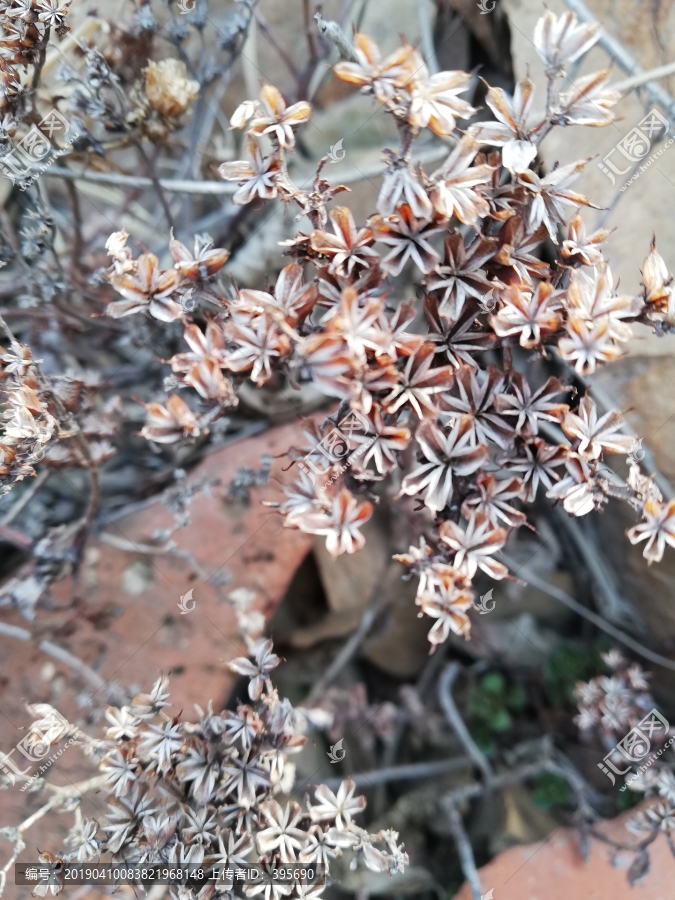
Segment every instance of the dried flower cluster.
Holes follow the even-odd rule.
[[[223,434],[257,388],[336,400],[330,416],[306,424],[304,445],[287,449],[296,478],[277,507],[287,527],[323,537],[333,557],[365,548],[363,528],[379,502],[394,503],[427,519],[418,543],[396,557],[418,581],[416,604],[433,622],[428,637],[432,652],[453,635],[470,638],[475,578],[512,579],[501,550],[544,496],[573,516],[586,516],[614,498],[629,503],[640,520],[627,533],[651,565],[675,542],[675,508],[636,463],[636,444],[619,412],[602,408],[583,387],[585,378],[624,353],[634,322],[651,326],[658,337],[675,333],[674,281],[652,240],[638,295],[619,293],[603,251],[608,230],[588,231],[580,210],[595,204],[574,189],[588,159],[544,170],[537,156],[553,127],[609,126],[621,95],[609,83],[609,70],[570,79],[567,73],[598,40],[598,26],[546,12],[533,34],[547,84],[538,101],[528,74],[510,94],[461,71],[432,73],[418,49],[406,42],[386,57],[368,35],[355,32],[351,49],[338,25],[305,14],[310,58],[304,75],[275,43],[298,86],[292,103],[270,82],[224,117],[214,82],[225,90],[253,19],[273,39],[255,1],[236,4],[207,36],[207,3],[177,13],[172,3],[137,2],[132,23],[107,22],[67,0],[0,0],[0,155],[24,149],[26,173],[14,172],[0,232],[0,268],[11,264],[1,294],[16,301],[1,315],[0,497],[43,467],[36,491],[52,469],[86,469],[88,493],[74,476],[76,520],[29,535],[8,526],[34,495],[27,487],[2,522],[3,535],[34,560],[0,587],[0,605],[16,604],[28,619],[53,582],[72,573],[78,594],[86,541],[105,517],[100,466],[112,457],[119,421],[145,415],[144,427],[125,429],[131,445],[151,461],[139,497],[175,479],[163,496],[174,523],[155,530],[141,550],[187,560],[202,581],[226,585],[227,569],[210,574],[172,536],[190,523],[189,503],[216,481],[185,476],[210,434]],[[230,668],[247,679],[249,702],[219,713],[197,707],[196,723],[169,713],[168,679],[106,712],[108,733],[98,742],[72,726],[48,728],[56,712],[44,704],[30,708],[48,745],[71,737],[96,758],[102,772],[85,790],[106,789],[108,809],[102,822],[81,819],[79,790],[24,777],[24,790],[53,792],[51,802],[17,829],[1,829],[16,846],[12,863],[25,847],[21,832],[57,804],[77,814],[65,853],[44,852],[44,861],[90,861],[105,854],[125,863],[195,864],[212,869],[253,862],[328,865],[346,853],[375,872],[402,873],[409,860],[394,830],[370,834],[354,821],[366,805],[351,779],[298,801],[291,754],[303,748],[306,722],[338,741],[351,732],[370,758],[380,741],[394,756],[406,725],[411,742],[443,744],[448,723],[485,774],[492,766],[453,718],[450,672],[441,721],[411,685],[401,686],[398,704],[370,702],[364,685],[324,687],[315,708],[295,709],[273,687],[270,674],[278,665],[254,591],[240,586],[228,594],[250,657],[235,659]],[[294,154],[306,156],[299,131],[311,121],[315,81],[330,50],[320,36],[331,35],[342,51],[334,75],[371,97],[395,121],[399,145],[383,150],[382,186],[374,208],[364,221],[334,199],[350,189],[325,178],[327,156],[300,188]],[[607,755],[654,706],[645,673],[613,651],[604,657],[611,674],[577,686],[582,732],[600,739]],[[276,200],[295,206],[302,229],[283,242],[265,284],[229,279],[252,241],[242,226]],[[669,832],[675,821],[675,776],[661,756],[623,786],[660,799],[630,826],[638,833]],[[250,488],[268,483],[273,459],[264,456],[260,468],[242,467],[226,486],[225,502],[248,503]],[[217,883],[171,887],[174,900],[234,896],[234,882],[225,874]],[[246,887],[248,896],[319,898],[330,880],[314,885]],[[76,186],[85,180],[116,208],[85,221]],[[448,154],[438,169],[425,171],[414,155],[420,136]],[[218,171],[235,205],[218,207],[198,173]],[[39,139],[54,167],[43,182],[30,150]],[[628,460],[625,480],[607,464],[615,454]],[[124,550],[140,548],[109,531],[101,537]],[[77,672],[100,686],[100,676],[76,659]],[[10,627],[4,634],[41,641],[39,635]],[[465,872],[471,855],[455,834]],[[153,41],[161,29],[173,57]],[[51,112],[66,132],[43,125]],[[474,109],[475,96],[485,96],[488,110]],[[168,223],[157,241],[156,215]],[[670,746],[655,735],[656,754]],[[11,863],[0,871],[1,895]],[[124,395],[124,381],[143,387]]]
[[[353,820],[366,806],[365,798],[355,795],[355,784],[348,778],[335,793],[323,784],[314,790],[314,803],[307,797],[302,805],[291,799],[296,769],[286,756],[300,750],[307,739],[303,733],[304,716],[280,697],[267,676],[280,663],[269,640],[256,642],[251,659],[240,657],[229,664],[234,671],[250,678],[248,690],[252,705],[240,704],[235,712],[197,709],[199,721],[193,725],[169,714],[168,678],[160,677],[149,694],[136,695],[128,706],[107,709],[108,726],[104,741],[92,742],[109,790],[105,824],[85,819],[71,834],[72,851],[64,854],[49,854],[51,861],[86,862],[110,853],[112,860],[131,865],[157,863],[200,866],[210,874],[215,867],[223,875],[200,889],[188,886],[172,887],[172,895],[180,900],[207,900],[215,894],[233,897],[233,868],[256,862],[266,866],[298,862],[323,866],[327,877],[331,860],[347,851],[375,872],[402,872],[408,859],[393,830],[370,835]],[[247,897],[265,891],[266,900],[278,900],[282,897],[321,897],[326,880],[310,885],[257,885],[245,887]],[[45,741],[55,743],[64,736],[61,731],[46,734]],[[36,710],[43,715],[49,707]]]
[[[612,674],[608,676],[598,676],[587,682],[578,682],[575,691],[580,712],[575,721],[583,733],[595,735],[609,749],[635,725],[655,706],[654,700],[648,691],[648,676],[637,663],[629,665],[620,652],[614,649],[601,656]]]
[[[72,0],[4,0],[0,7],[0,22],[2,29],[0,42],[0,145],[7,146],[9,139],[16,135],[19,122],[26,113],[32,91],[28,90],[21,77],[21,70],[30,65],[38,67],[43,64],[52,29],[62,38],[70,30],[67,21],[67,14]]]
[[[564,69],[596,42],[597,28],[548,13],[537,26],[535,44],[547,70],[547,106],[541,121],[530,121],[535,86],[525,78],[511,97],[498,87],[487,89],[487,103],[498,121],[471,124],[443,165],[429,176],[412,165],[410,148],[423,127],[445,137],[475,111],[459,95],[469,87],[469,75],[458,71],[430,75],[418,52],[407,43],[384,61],[369,36],[354,36],[355,62],[339,62],[334,73],[372,94],[397,121],[402,146],[386,152],[387,166],[375,214],[361,227],[345,206],[326,211],[326,203],[345,187],[331,187],[318,170],[311,191],[298,189],[286,168],[298,128],[312,116],[305,100],[288,107],[277,88],[264,84],[258,100],[244,102],[232,115],[231,127],[245,130],[251,159],[221,165],[222,176],[240,183],[234,202],[280,199],[296,202],[315,228],[283,244],[293,258],[268,290],[220,289],[215,278],[229,254],[197,239],[193,254],[172,238],[173,270],[162,271],[149,253],[132,260],[123,232],[109,238],[110,281],[123,298],[107,309],[114,317],[144,310],[164,322],[186,317],[180,300],[188,285],[216,309],[203,325],[186,324],[187,351],[171,358],[173,372],[211,406],[197,414],[179,394],[149,405],[145,437],[163,443],[198,437],[223,409],[236,403],[236,388],[245,377],[262,387],[280,372],[293,383],[309,379],[323,392],[341,400],[338,412],[308,434],[308,446],[290,452],[302,471],[282,507],[287,526],[323,536],[332,555],[362,549],[361,526],[372,514],[376,485],[403,469],[399,495],[414,498],[429,510],[436,526],[433,540],[399,557],[420,577],[418,605],[437,620],[430,634],[432,649],[452,632],[468,636],[471,581],[479,568],[496,580],[510,575],[497,556],[512,530],[527,522],[520,504],[534,501],[540,487],[572,515],[583,516],[618,495],[644,516],[629,535],[632,541],[646,540],[645,557],[660,560],[666,543],[675,543],[675,513],[634,465],[623,487],[602,473],[605,454],[628,454],[634,444],[618,412],[601,413],[588,394],[574,404],[575,393],[556,376],[537,384],[528,379],[531,362],[542,355],[585,376],[618,357],[631,334],[629,322],[651,322],[659,334],[670,331],[671,280],[653,244],[645,264],[642,296],[617,296],[601,246],[607,231],[588,235],[577,209],[592,202],[570,188],[585,166],[584,160],[539,175],[535,162],[538,145],[554,126],[565,125],[607,126],[620,95],[609,87],[606,70],[580,79],[575,90],[564,91]],[[415,302],[393,300],[391,282],[409,263],[420,274],[426,333],[418,333]],[[548,238],[557,246],[557,260],[550,266],[536,255]],[[501,148],[485,156],[484,145]],[[565,224],[566,209],[578,212]],[[410,455],[419,459],[408,472]]]
[[[618,650],[613,649],[601,657],[612,674],[593,678],[588,682],[578,682],[575,691],[580,713],[575,720],[585,738],[594,736],[600,739],[606,750],[613,751],[609,757],[615,772],[628,773],[621,789],[642,793],[646,797],[659,796],[662,801],[631,818],[625,827],[637,835],[675,829],[675,776],[667,758],[663,755],[667,750],[670,742],[666,743],[667,729],[647,734],[647,746],[642,735],[637,738],[638,753],[635,758],[636,772],[626,768],[627,760],[616,748],[617,742],[625,738],[655,706],[655,701],[648,691],[648,676],[636,662],[630,665]]]
[[[115,404],[109,404],[97,411],[89,396],[98,386],[100,379],[94,372],[83,379],[72,376],[44,378],[28,347],[12,341],[7,350],[0,352],[0,376],[4,381],[5,404],[0,468],[4,483],[1,491],[8,491],[12,482],[35,474],[35,465],[39,462],[51,467],[72,466],[88,467],[92,463],[99,465],[115,453],[109,439],[115,432]]]

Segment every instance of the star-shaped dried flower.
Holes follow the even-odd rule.
[[[241,757],[235,750],[235,755],[231,756],[228,763],[222,766],[223,783],[218,793],[226,797],[236,792],[237,802],[240,807],[252,807],[256,802],[256,795],[259,789],[266,789],[270,787],[269,771],[260,765],[261,761],[260,756],[251,750]]]
[[[451,566],[437,566],[434,572],[433,588],[418,596],[416,602],[424,613],[437,620],[428,634],[432,654],[439,644],[444,644],[451,632],[469,639],[471,624],[467,611],[473,606],[473,594],[470,580],[457,569]]]
[[[220,365],[224,366],[226,357],[226,344],[224,332],[220,323],[213,320],[207,320],[204,333],[196,324],[189,324],[184,331],[184,339],[190,348],[188,352],[176,354],[171,358],[170,363],[174,372],[187,372],[200,362],[211,359]]]
[[[417,54],[416,65],[412,81],[411,101],[408,120],[416,129],[427,127],[437,135],[442,136],[451,134],[456,126],[456,118],[468,119],[475,111],[467,101],[460,99],[457,95],[468,90],[471,82],[471,76],[463,71],[441,71],[431,76],[425,62]]]
[[[601,505],[604,496],[597,486],[589,465],[582,457],[574,453],[568,453],[565,462],[567,473],[560,481],[548,490],[546,496],[556,500],[562,500],[565,511],[572,515],[579,516],[586,515]]]
[[[158,443],[173,443],[182,439],[198,437],[201,432],[197,419],[182,398],[172,393],[168,399],[165,406],[156,402],[144,404],[146,412],[147,421],[140,433],[143,438]]]
[[[318,299],[318,290],[317,285],[304,283],[302,267],[296,263],[290,263],[283,268],[279,274],[273,292],[249,289],[238,290],[235,302],[232,307],[232,311],[235,316],[240,311],[256,315],[266,313],[276,322],[285,323],[294,328],[310,314]]]
[[[564,206],[584,206],[598,208],[584,196],[570,190],[570,185],[574,183],[581,174],[585,166],[584,160],[555,168],[546,177],[539,177],[532,169],[519,174],[519,183],[527,189],[530,201],[530,207],[528,221],[528,228],[532,233],[543,223],[546,227],[552,241],[557,244],[557,227],[564,223]]]
[[[621,92],[610,88],[609,81],[612,71],[608,69],[577,78],[571,90],[559,94],[559,104],[553,114],[561,124],[569,125],[573,124],[596,127],[604,127],[615,121],[616,116],[610,111],[622,97]]]
[[[599,418],[597,408],[591,397],[587,394],[582,399],[576,412],[568,411],[562,423],[562,428],[568,438],[578,441],[577,452],[586,460],[599,459],[603,452],[628,454],[634,446],[635,436],[623,434],[624,418],[619,412],[610,411]]]
[[[597,246],[605,241],[611,232],[607,229],[600,229],[590,235],[586,235],[586,225],[581,215],[576,215],[568,224],[568,237],[563,243],[561,249],[561,255],[567,264],[573,266],[583,265],[590,266],[601,266],[604,262],[602,252]]]
[[[378,212],[385,217],[395,214],[397,208],[403,203],[408,204],[415,216],[421,219],[429,219],[433,212],[433,206],[425,190],[411,170],[408,158],[399,156],[392,151],[385,149],[383,155],[388,164],[383,176],[383,180],[376,206]]]
[[[495,525],[499,525],[501,521],[511,528],[517,527],[526,523],[526,517],[524,513],[513,508],[507,501],[517,499],[522,499],[524,495],[524,487],[522,481],[516,477],[507,478],[499,480],[494,474],[482,471],[477,476],[472,486],[478,493],[467,498],[462,506],[462,514],[467,520],[475,513],[483,514]]]
[[[245,657],[239,657],[229,662],[228,666],[231,670],[251,679],[248,690],[251,700],[256,701],[260,698],[266,677],[279,664],[280,659],[272,650],[273,643],[270,638],[259,642],[254,651],[255,663]]]
[[[351,211],[346,207],[339,207],[329,212],[335,234],[333,235],[324,231],[316,231],[311,235],[310,244],[315,253],[330,258],[330,271],[350,276],[357,266],[368,267],[380,258],[373,248],[374,238],[370,228],[365,227],[357,231]]]
[[[487,216],[489,212],[489,204],[484,194],[492,179],[493,167],[485,164],[471,165],[478,151],[478,144],[472,137],[464,136],[457,144],[441,167],[431,175],[432,188],[431,195],[434,207],[439,214],[448,218],[455,216],[465,225],[475,225],[478,219]]]
[[[508,569],[504,564],[491,558],[505,545],[509,533],[506,529],[493,525],[486,516],[479,513],[471,516],[465,529],[451,520],[444,521],[439,528],[439,537],[455,554],[452,566],[472,580],[479,568],[496,580],[501,580],[508,576]]]
[[[306,843],[306,833],[296,826],[303,816],[303,811],[297,803],[290,801],[283,806],[273,799],[261,805],[261,814],[267,827],[258,832],[256,839],[258,849],[261,854],[268,854],[277,849],[282,863],[296,862],[296,851],[302,850]]]
[[[669,275],[665,262],[656,249],[656,241],[653,237],[649,253],[644,262],[642,272],[643,284],[645,291],[645,300],[648,318],[654,321],[663,322],[669,325],[675,325],[675,293],[672,286],[673,277]]]
[[[539,430],[539,421],[555,422],[559,423],[569,408],[567,404],[556,402],[553,398],[567,390],[558,379],[551,377],[533,393],[528,381],[519,373],[513,372],[510,379],[510,386],[513,393],[503,392],[495,399],[495,408],[504,416],[518,416],[515,426],[517,434],[537,435]]]
[[[512,285],[500,294],[501,305],[497,313],[490,316],[490,323],[498,337],[518,336],[520,347],[531,349],[541,344],[544,339],[556,332],[563,322],[560,313],[560,299],[549,282],[539,282],[533,292],[523,289],[517,285]]]
[[[172,228],[169,249],[175,265],[175,269],[185,278],[191,281],[207,280],[217,273],[226,263],[230,254],[228,250],[220,248],[213,248],[213,241],[208,235],[204,237],[195,236],[194,243],[194,251],[192,252],[182,243],[174,238]]]
[[[180,282],[180,274],[174,269],[160,271],[158,258],[153,253],[144,253],[122,272],[117,268],[108,274],[109,281],[115,289],[124,299],[109,303],[105,313],[115,318],[126,316],[146,309],[155,318],[164,322],[171,322],[180,318],[184,314],[183,307],[169,298]]]
[[[237,108],[230,121],[231,128],[241,128],[247,126],[252,135],[269,134],[282,149],[293,149],[295,145],[294,129],[310,119],[312,112],[311,104],[305,101],[300,101],[290,106],[287,105],[280,91],[273,85],[263,83],[258,102],[252,104],[248,101]]]
[[[597,41],[600,35],[600,25],[596,23],[580,23],[576,15],[571,10],[559,16],[547,10],[546,14],[537,21],[533,39],[536,50],[545,64],[547,76],[552,76],[562,72],[567,64],[573,62],[589,50]]]
[[[449,415],[451,419],[461,415],[468,417],[474,443],[487,445],[491,440],[504,450],[512,441],[512,428],[503,418],[495,406],[495,401],[504,388],[505,377],[495,366],[488,366],[485,370],[470,366],[460,366],[457,370],[452,392],[444,392],[438,400],[443,419]]]
[[[417,352],[408,357],[404,368],[399,374],[400,382],[382,402],[388,412],[395,412],[406,404],[410,405],[420,419],[437,414],[437,408],[433,400],[434,395],[449,389],[455,381],[452,366],[431,367],[437,350],[433,343],[427,341]]]
[[[368,429],[351,434],[352,440],[357,446],[355,452],[349,459],[357,478],[372,477],[373,473],[367,467],[372,463],[378,476],[385,476],[398,465],[398,455],[410,444],[411,434],[409,429],[396,424],[386,424],[379,404],[374,404],[368,415]]]
[[[171,719],[161,725],[147,724],[143,739],[139,744],[139,752],[146,754],[152,761],[158,773],[165,775],[173,768],[173,757],[183,748],[184,740],[180,726],[175,720]]]
[[[526,492],[525,499],[528,503],[534,501],[540,482],[549,488],[560,478],[554,469],[564,463],[568,452],[566,446],[550,444],[540,438],[535,438],[523,444],[519,456],[511,457],[505,457],[499,460],[500,464],[521,473]]]
[[[310,816],[313,822],[328,821],[334,821],[335,825],[339,831],[346,831],[352,822],[352,816],[361,812],[366,806],[366,801],[363,796],[353,797],[357,786],[351,778],[347,778],[340,786],[336,794],[325,785],[321,785],[315,789],[315,798],[319,803],[309,806]]]
[[[352,373],[355,363],[342,336],[333,333],[329,334],[316,333],[301,340],[296,351],[301,364],[307,369],[318,389],[331,396],[346,397],[350,395],[349,375]]]
[[[566,302],[570,315],[576,318],[582,318],[592,325],[604,320],[608,321],[611,335],[615,340],[627,341],[632,335],[630,327],[622,319],[638,317],[643,307],[643,298],[629,295],[613,296],[613,279],[610,267],[606,264],[589,270],[579,269],[572,271],[566,298]]]
[[[369,501],[359,502],[347,489],[341,489],[333,499],[330,509],[325,511],[310,512],[294,517],[294,523],[307,533],[326,536],[326,549],[334,558],[346,552],[350,554],[362,549],[365,544],[365,539],[359,529],[372,517],[373,506]]]
[[[371,89],[379,102],[385,104],[392,98],[397,88],[401,88],[408,83],[415,66],[414,49],[407,42],[383,60],[379,49],[374,40],[367,35],[357,32],[353,39],[353,48],[356,58],[355,62],[340,62],[333,67],[335,74],[342,80]]]
[[[273,155],[268,157],[264,156],[257,141],[253,140],[249,142],[250,162],[245,160],[226,162],[219,166],[218,171],[225,180],[238,182],[240,186],[233,196],[233,203],[240,205],[246,205],[257,197],[263,200],[271,200],[276,198],[277,194],[276,179],[280,169],[278,158]]]
[[[550,276],[550,267],[544,262],[534,254],[546,240],[547,234],[545,226],[541,225],[538,229],[531,233],[526,229],[524,221],[520,216],[515,215],[506,221],[496,236],[499,246],[495,250],[488,267],[490,274],[505,284],[530,284],[533,277],[542,279]]]
[[[382,269],[390,275],[398,275],[408,261],[412,260],[425,275],[429,273],[440,263],[440,256],[429,242],[429,238],[443,229],[444,225],[432,220],[418,219],[407,204],[403,204],[397,208],[397,214],[385,219],[378,215],[372,217],[370,223],[375,240],[389,245],[393,248],[380,263]]]
[[[486,102],[497,118],[498,122],[482,122],[470,126],[468,133],[479,143],[502,147],[502,164],[512,172],[519,173],[526,171],[537,154],[537,146],[531,139],[527,123],[533,100],[534,85],[528,77],[517,83],[513,97],[511,97],[501,88],[488,87]]]
[[[491,282],[480,271],[494,254],[498,240],[480,236],[467,247],[461,234],[457,231],[446,238],[444,246],[444,260],[431,275],[427,276],[427,287],[429,291],[438,291],[442,293],[438,311],[440,315],[455,322],[461,317],[466,301],[471,298],[480,299],[492,288]]]
[[[658,562],[662,559],[666,544],[675,547],[675,499],[665,504],[653,499],[646,502],[643,511],[644,521],[630,529],[627,534],[631,543],[636,544],[644,540],[648,541],[642,553],[650,565],[654,562]]]
[[[425,505],[435,513],[443,510],[452,496],[453,476],[467,475],[476,471],[487,462],[489,456],[487,447],[476,443],[471,419],[467,416],[458,416],[448,434],[430,421],[425,421],[419,427],[416,434],[416,439],[422,449],[423,461],[421,465],[403,479],[400,494],[410,496],[423,495]]]
[[[361,364],[365,364],[368,351],[383,353],[388,342],[388,335],[379,327],[383,317],[383,300],[378,297],[362,298],[354,288],[348,287],[343,290],[339,305],[331,311],[327,320],[326,331],[341,336],[347,345],[351,357]]]
[[[571,314],[565,326],[566,336],[559,340],[558,347],[561,357],[565,360],[573,362],[575,370],[584,377],[593,373],[599,363],[613,361],[621,355],[621,348],[614,338],[610,322],[608,317],[601,319],[595,324],[591,323],[584,317]]]
[[[256,317],[249,325],[233,319],[228,327],[227,334],[228,338],[236,347],[227,354],[226,364],[229,369],[236,372],[250,372],[250,378],[260,387],[272,378],[272,366],[273,362],[289,354],[291,349],[290,341],[286,334],[280,334],[271,318],[266,313]]]
[[[497,340],[494,334],[482,330],[479,322],[470,315],[465,316],[458,321],[452,322],[440,316],[438,309],[439,299],[428,294],[424,301],[424,310],[429,328],[427,340],[436,343],[438,352],[444,352],[452,366],[458,370],[462,364],[476,367],[478,363],[475,355],[490,349]]]

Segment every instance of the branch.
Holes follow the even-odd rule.
[[[351,44],[338,23],[331,20],[325,20],[319,12],[314,15],[320,33],[327,39],[333,42],[338,49],[341,59],[353,62],[358,62],[358,59]]]
[[[612,84],[612,88],[625,93],[650,82],[654,80],[664,78],[669,76],[675,74],[675,63],[670,63],[642,73],[620,82]]]
[[[599,595],[601,612],[612,621],[623,620],[623,625],[636,615],[632,605],[618,592],[610,576],[608,567],[599,549],[591,539],[591,535],[583,533],[579,522],[570,516],[560,507],[552,507],[552,513],[570,537],[590,574]]]
[[[493,769],[485,756],[473,740],[454,702],[452,694],[452,686],[462,667],[458,662],[452,662],[444,671],[439,679],[438,690],[439,701],[446,719],[471,758],[483,774],[486,784],[490,784],[494,777]]]
[[[19,514],[31,501],[51,474],[50,469],[43,469],[37,477],[30,483],[26,489],[6,515],[0,521],[0,525],[10,525]]]
[[[324,674],[314,685],[304,702],[306,704],[312,703],[337,676],[353,657],[367,636],[377,616],[381,610],[378,594],[381,586],[381,577],[376,583],[376,587],[373,591],[365,608],[358,627],[344,645]]]
[[[165,555],[175,558],[186,560],[193,569],[196,575],[205,582],[209,581],[212,576],[196,559],[191,550],[177,548],[173,542],[167,542],[164,546],[159,546],[150,544],[136,543],[125,538],[104,531],[97,537],[101,542],[125,551],[148,555]]]
[[[7,880],[7,873],[26,846],[22,834],[38,821],[48,812],[68,798],[82,795],[91,790],[95,790],[104,786],[108,780],[108,775],[99,775],[82,782],[65,786],[57,786],[45,781],[43,785],[45,789],[52,791],[53,795],[47,803],[15,828],[7,827],[0,830],[7,839],[14,842],[14,850],[9,860],[0,872],[0,896],[2,896]],[[32,780],[29,776],[25,776],[26,781]]]
[[[151,188],[155,186],[152,178],[108,172],[104,173],[84,170],[77,171],[66,168],[52,166],[43,173],[42,177],[60,177],[70,180],[112,185],[128,188]],[[201,181],[181,179],[159,179],[159,184],[165,191],[203,195],[233,195],[238,189],[237,185],[229,182],[210,180]],[[336,175],[341,183],[354,183],[381,175],[386,170],[388,163],[378,163],[337,171]],[[443,159],[448,155],[448,145],[434,147],[420,153],[414,163],[427,164]],[[305,171],[298,173],[298,181],[309,181],[313,175]]]
[[[591,383],[563,360],[556,353],[556,361],[569,378],[576,380],[585,390],[590,392],[599,409],[603,414],[616,408],[616,402],[595,382]],[[675,490],[672,484],[657,467],[652,452],[646,447],[642,447],[643,457],[638,461],[641,469],[648,477],[652,477],[666,499],[675,499]],[[618,428],[622,433],[633,436],[633,431],[625,420]],[[549,423],[542,423],[545,427]]]
[[[277,41],[261,11],[255,6],[253,12],[256,21],[263,33],[284,63],[293,77],[296,81],[300,80],[301,74],[290,55],[286,51]]]
[[[517,768],[495,776],[490,786],[493,790],[501,790],[513,787],[525,781],[550,770],[550,761],[541,761],[534,763],[529,763]],[[470,784],[454,790],[446,794],[440,803],[455,806],[461,803],[481,796],[486,790],[486,785],[476,782]]]
[[[434,777],[467,768],[472,765],[472,760],[466,755],[449,759],[385,767],[350,776],[359,788],[363,788],[393,782],[421,779]],[[344,779],[339,777],[330,779],[323,779],[315,785],[312,781],[307,783],[308,787],[317,786],[321,783],[326,785],[332,790],[337,790]]]
[[[482,887],[471,845],[461,817],[454,804],[444,800],[442,804],[444,813],[457,848],[463,873],[470,887],[473,900],[483,900]]]
[[[502,557],[509,567],[517,568],[523,575],[527,582],[552,597],[558,600],[577,613],[588,620],[642,657],[654,663],[675,672],[675,662],[649,649],[628,635],[582,605],[565,592],[535,575],[527,566],[518,564],[515,560],[509,559],[507,555],[502,552]]]
[[[173,217],[162,185],[156,174],[153,160],[148,156],[143,147],[141,138],[136,143],[139,153],[145,164],[146,169],[150,174],[150,179],[155,190],[158,196],[166,218],[169,229],[174,229],[174,224]]]

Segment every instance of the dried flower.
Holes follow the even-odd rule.
[[[185,113],[190,105],[198,95],[200,87],[199,82],[188,78],[186,65],[182,60],[170,58],[159,62],[149,61],[145,74],[145,93],[150,104],[160,115],[170,117],[178,117]]]

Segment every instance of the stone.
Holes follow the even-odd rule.
[[[345,554],[335,559],[326,550],[324,541],[317,541],[314,551],[329,608],[339,612],[346,610],[363,610],[374,591],[381,582],[388,568],[391,557],[394,552],[390,544],[388,510],[380,508],[376,510],[372,517],[361,529],[367,544],[361,553]]]
[[[491,890],[496,900],[609,900],[672,900],[673,859],[665,834],[661,833],[649,847],[650,871],[632,888],[627,879],[627,868],[635,854],[622,852],[613,862],[613,847],[589,835],[588,859],[585,863],[579,849],[577,832],[569,828],[560,828],[547,838],[536,843],[517,846],[505,851],[479,870],[484,896],[490,896]],[[600,823],[596,828],[626,845],[634,846],[637,841],[625,828],[625,823],[637,810],[632,810],[612,820]],[[465,883],[456,896],[456,900],[472,900],[469,885]]]
[[[244,587],[257,593],[256,607],[269,619],[313,543],[314,537],[284,527],[280,514],[259,504],[262,499],[282,499],[281,485],[294,476],[282,454],[302,439],[302,424],[297,421],[211,452],[189,475],[189,479],[221,478],[212,496],[200,495],[191,503],[191,525],[172,536],[179,548],[191,551],[200,566],[211,573],[228,568],[232,580],[223,587],[198,581],[185,559],[127,552],[93,539],[84,565],[90,569],[79,606],[72,606],[74,583],[69,579],[54,586],[51,609],[40,609],[29,627],[41,639],[51,640],[80,658],[105,679],[135,690],[149,690],[160,673],[170,674],[171,712],[193,718],[195,702],[203,706],[212,698],[215,709],[221,709],[238,680],[225,663],[246,651],[227,594]],[[0,657],[4,661],[0,678],[0,751],[9,753],[33,722],[25,703],[51,703],[69,720],[94,736],[102,736],[102,710],[108,702],[102,691],[92,696],[92,687],[61,662],[48,658],[37,644],[0,635]],[[108,525],[106,532],[139,544],[147,543],[156,529],[171,525],[171,516],[158,498],[146,507]],[[27,847],[18,861],[36,861],[37,849],[59,849],[72,823],[72,816],[46,816],[26,833]],[[256,466],[265,452],[274,457],[269,485],[252,488],[250,504],[226,502],[227,484],[240,466]],[[0,822],[4,825],[17,825],[43,805],[45,795],[21,793],[18,786],[0,792]],[[57,784],[75,783],[96,773],[77,745],[67,749],[50,770],[49,779]],[[102,816],[100,794],[86,796],[81,808],[84,817]],[[27,624],[14,609],[3,609],[3,623],[25,628]],[[192,588],[194,611],[181,616],[178,600]],[[19,895],[10,885],[6,895],[12,900]],[[76,701],[90,699],[84,710]],[[2,851],[8,853],[11,846],[4,841]]]
[[[401,577],[407,570],[400,564],[392,561],[382,581],[381,600],[388,605],[380,620],[376,623],[372,633],[364,643],[361,656],[393,677],[410,679],[418,675],[428,659],[431,648],[427,635],[434,622],[429,616],[419,616],[419,608],[415,604],[417,580],[402,581]]]

